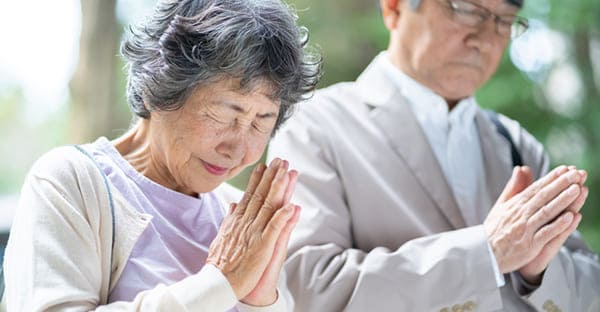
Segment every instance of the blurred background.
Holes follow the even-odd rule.
[[[118,56],[119,40],[127,24],[138,22],[153,11],[154,0],[102,0],[20,1],[0,0],[0,183],[0,247],[5,243],[21,185],[30,166],[44,152],[55,146],[88,142],[99,136],[117,137],[128,128],[131,117],[125,98],[125,77],[122,60]],[[482,106],[495,109],[522,123],[532,134],[546,146],[554,164],[573,164],[588,171],[589,198],[582,212],[584,217],[580,230],[595,251],[600,253],[600,0],[527,0],[521,15],[529,18],[531,27],[528,32],[511,43],[494,78],[478,92],[477,97]],[[309,28],[312,43],[322,51],[325,71],[321,86],[345,80],[353,80],[378,52],[386,48],[388,36],[379,14],[378,0],[297,0],[287,2],[298,10],[299,23]],[[247,177],[243,175],[231,182],[243,187]]]

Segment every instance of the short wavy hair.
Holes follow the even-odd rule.
[[[121,53],[127,63],[128,74],[127,91],[128,102],[133,114],[148,119],[152,110],[176,110],[182,107],[185,101],[195,89],[225,79],[231,78],[240,80],[240,90],[251,90],[260,82],[267,82],[272,90],[271,98],[280,102],[280,110],[274,131],[291,116],[293,106],[310,95],[321,77],[322,59],[319,53],[314,49],[307,48],[308,34],[307,28],[296,26],[297,16],[292,8],[278,0],[165,0],[157,4],[154,14],[143,23],[131,27],[121,43]]]

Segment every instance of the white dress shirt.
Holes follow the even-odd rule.
[[[459,101],[455,107],[449,111],[448,104],[443,98],[405,74],[394,65],[393,65],[386,52],[382,52],[381,61],[388,62],[385,67],[389,70],[389,74],[399,86],[402,94],[408,102],[427,138],[451,188],[466,224],[470,226],[481,224],[486,217],[479,212],[486,211],[492,207],[485,185],[485,174],[479,136],[475,122],[476,104],[474,97],[469,97]],[[505,280],[500,272],[490,245],[490,255],[493,260],[498,287],[504,286]]]

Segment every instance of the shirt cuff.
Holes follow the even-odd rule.
[[[214,311],[226,311],[234,307],[238,301],[236,296],[228,281],[219,269],[210,264],[206,264],[199,272],[186,278],[181,281],[171,285],[169,287],[176,300],[186,307],[187,311],[203,311],[207,310]]]
[[[530,283],[526,281],[524,277],[517,271],[512,274],[511,275],[513,281],[513,286],[517,292],[520,296],[527,296],[529,295],[539,288],[542,285],[535,285]]]
[[[488,241],[487,245],[488,247],[489,254],[491,258],[493,269],[495,275],[495,279],[498,287],[499,288],[503,287],[505,284],[505,280],[503,274],[500,273],[499,267],[491,246]]]
[[[261,312],[287,311],[285,300],[280,295],[279,289],[277,292],[277,297],[276,301],[272,304],[267,306],[253,306],[240,302],[237,303],[237,307],[240,312]]]

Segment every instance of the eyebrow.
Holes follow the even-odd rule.
[[[248,111],[243,109],[241,106],[235,103],[227,101],[215,101],[214,104],[221,105],[225,105],[226,107],[239,113],[246,114],[248,113]],[[272,118],[276,118],[277,114],[273,112],[269,112],[267,113],[261,114],[257,114],[257,117],[263,119]]]

